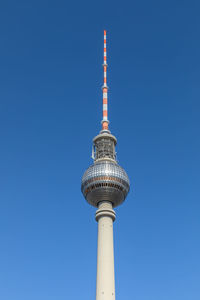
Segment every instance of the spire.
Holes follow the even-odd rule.
[[[103,94],[103,115],[102,126],[102,130],[104,130],[108,131],[108,125],[109,123],[108,118],[108,114],[107,97],[107,89],[108,91],[107,82],[107,59],[106,42],[106,30],[104,30],[104,61],[103,65],[104,75],[104,83],[102,88]]]

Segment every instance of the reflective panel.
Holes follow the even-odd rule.
[[[103,162],[98,162],[90,166],[85,172],[82,178],[82,183],[95,176],[99,176],[110,175],[115,177],[120,178],[127,182],[129,185],[129,180],[127,175],[124,169],[117,164],[109,162],[110,161],[101,161]]]
[[[85,172],[82,179],[82,184],[81,189],[87,201],[91,204],[97,206],[100,201],[111,201],[113,204],[113,206],[117,206],[125,200],[126,196],[129,191],[129,180],[127,175],[124,169],[117,164],[109,161],[101,161],[95,163],[88,168]]]

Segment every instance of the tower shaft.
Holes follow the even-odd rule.
[[[96,300],[115,300],[115,287],[114,264],[114,257],[113,234],[113,222],[115,219],[115,213],[110,202],[101,202],[98,207],[96,214],[96,219],[98,222],[98,238],[97,261],[97,270],[96,293]]]

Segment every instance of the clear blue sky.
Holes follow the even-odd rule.
[[[0,300],[38,300],[95,299],[97,226],[94,218],[95,210],[86,203],[80,191],[80,183],[83,172],[92,163],[91,156],[92,138],[99,132],[102,115],[102,99],[101,88],[103,80],[103,30],[107,28],[108,44],[108,55],[109,115],[111,132],[118,138],[118,160],[128,173],[131,181],[131,191],[125,203],[117,209],[115,227],[116,300],[200,300],[200,152],[200,34],[199,1],[90,1],[10,1],[1,1],[0,8],[0,222]]]

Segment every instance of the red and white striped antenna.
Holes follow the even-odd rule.
[[[104,61],[103,65],[104,75],[104,83],[102,88],[103,92],[103,113],[102,128],[103,132],[104,130],[108,131],[109,130],[108,127],[109,122],[108,119],[108,105],[107,100],[108,102],[107,93],[108,88],[107,85],[107,58],[106,41],[106,30],[104,30]]]

